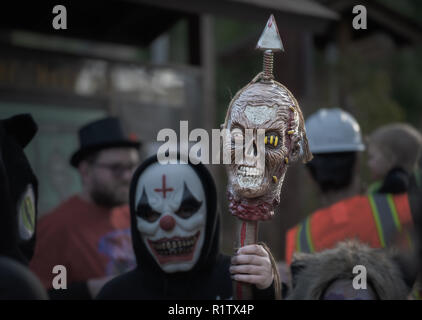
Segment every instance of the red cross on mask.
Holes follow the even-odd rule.
[[[162,187],[161,189],[157,188],[154,189],[155,192],[162,192],[163,194],[163,198],[166,198],[166,193],[169,192],[173,191],[175,189],[171,188],[166,188],[166,177],[164,174],[162,177]]]

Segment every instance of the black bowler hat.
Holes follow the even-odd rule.
[[[81,160],[82,160],[94,152],[109,148],[118,147],[132,147],[138,149],[142,143],[133,136],[129,137],[124,134],[121,124],[118,118],[112,117],[108,117],[88,124],[82,127],[79,131],[79,138],[80,148],[72,156],[70,162],[72,166],[76,168]]]

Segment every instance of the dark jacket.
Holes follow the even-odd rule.
[[[198,175],[203,185],[206,197],[207,210],[205,238],[201,253],[198,262],[189,272],[164,273],[146,248],[136,227],[135,207],[135,196],[136,184],[143,171],[150,165],[157,161],[155,156],[145,161],[136,171],[132,179],[130,194],[131,224],[133,246],[137,261],[137,266],[134,270],[119,276],[106,284],[97,297],[99,299],[227,299],[232,298],[232,282],[229,270],[230,258],[220,253],[219,248],[220,227],[219,223],[220,219],[217,209],[216,187],[210,174],[203,164],[193,165],[189,163]],[[272,297],[273,287],[258,293],[257,296],[264,297],[270,292],[269,296]]]
[[[37,131],[37,126],[31,116],[27,114],[19,115],[0,121],[0,299],[46,299],[47,296],[39,281],[26,266],[33,256],[35,243],[37,214],[37,180],[23,150],[32,139]]]

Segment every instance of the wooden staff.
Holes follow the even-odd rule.
[[[263,74],[263,80],[269,80],[273,79],[273,52],[278,51],[285,51],[273,15],[271,15],[261,36],[257,44],[257,48],[264,51]],[[259,220],[254,221],[246,220],[239,218],[236,222],[236,233],[235,250],[244,246],[257,243],[258,231],[258,226]],[[235,299],[244,300],[249,300],[253,299],[252,292],[252,285],[240,282],[234,281],[233,287]]]
[[[236,219],[236,232],[237,238],[235,244],[235,249],[252,244],[257,244],[258,229],[258,225],[259,221],[249,221],[240,219]],[[252,291],[252,285],[236,281],[234,281],[233,286],[234,291],[235,299],[242,300],[253,300]]]

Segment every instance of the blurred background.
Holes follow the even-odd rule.
[[[40,181],[39,211],[41,215],[81,188],[76,171],[69,166],[69,157],[77,149],[77,130],[81,125],[106,115],[120,116],[128,133],[135,133],[144,143],[143,158],[157,150],[156,136],[160,129],[171,128],[179,133],[179,120],[189,120],[189,128],[219,128],[232,97],[262,69],[262,53],[254,49],[270,14],[274,14],[286,52],[275,56],[275,78],[290,89],[298,100],[305,117],[322,107],[342,107],[358,119],[364,135],[380,125],[395,121],[408,121],[418,129],[422,129],[422,1],[418,0],[171,0],[102,0],[80,1],[54,1],[3,1],[0,11],[0,118],[24,112],[31,112],[39,126],[39,133],[25,151]],[[268,243],[277,259],[284,257],[285,232],[320,205],[317,192],[302,164],[291,165],[287,174],[277,215],[272,222],[262,223],[260,227],[260,239]],[[232,251],[234,218],[227,212],[225,171],[223,165],[210,165],[211,170],[217,182],[220,208],[223,217],[222,250],[227,253]],[[54,30],[52,8],[59,3],[67,8],[67,30]],[[367,8],[367,30],[354,30],[352,9],[357,3]],[[362,158],[361,181],[363,191],[370,182]]]

